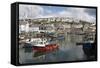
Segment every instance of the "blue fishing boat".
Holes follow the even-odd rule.
[[[58,36],[57,39],[60,40],[64,40],[66,38],[63,36]]]

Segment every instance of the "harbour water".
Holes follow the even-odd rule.
[[[82,45],[78,46],[76,44],[77,42],[81,42],[83,39],[83,35],[68,34],[66,34],[65,37],[65,39],[61,40],[57,40],[57,41],[59,44],[59,49],[53,51],[47,52],[43,53],[45,52],[37,52],[33,50],[31,49],[33,48],[19,48],[19,62],[23,64],[26,63],[41,63],[50,62],[54,62],[69,61],[74,61],[83,60],[87,60],[86,55],[84,53],[83,48],[82,50],[83,46]]]

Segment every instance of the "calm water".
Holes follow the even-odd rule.
[[[76,46],[76,42],[81,42],[83,38],[83,36],[81,35],[75,35],[71,34],[73,35],[69,34],[71,35],[66,34],[65,40],[59,40],[55,42],[58,42],[60,44],[59,47],[59,49],[51,52],[45,53],[41,52],[40,54],[40,52],[36,52],[34,51],[30,48],[20,48],[19,51],[19,62],[22,63],[33,63],[48,62],[53,62],[68,61],[73,61],[82,60],[86,60],[86,57],[82,49],[82,46]]]

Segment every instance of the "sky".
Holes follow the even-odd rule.
[[[19,19],[23,19],[28,18],[32,19],[41,18],[56,17],[69,17],[78,19],[90,22],[95,22],[96,20],[96,9],[92,8],[84,8],[80,7],[82,8],[78,7],[66,7],[52,6],[46,6],[40,5],[42,6],[36,5],[28,5],[20,4],[19,7]]]

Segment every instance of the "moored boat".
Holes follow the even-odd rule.
[[[84,54],[88,57],[92,57],[90,56],[95,57],[96,51],[96,39],[90,36],[87,37],[86,36],[84,41],[80,43],[76,43],[76,45],[82,45],[83,46],[82,50],[83,48]]]
[[[32,46],[33,51],[51,51],[57,49],[58,49],[58,45],[54,43],[50,43],[49,40],[48,42],[46,38],[39,38],[35,39],[31,39],[31,42],[29,42],[33,45]]]

